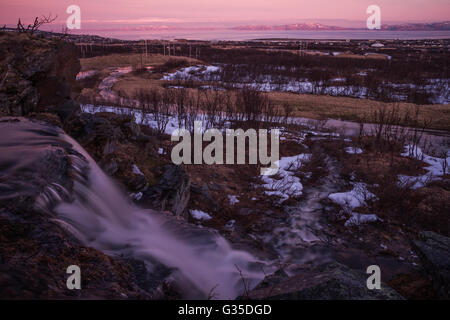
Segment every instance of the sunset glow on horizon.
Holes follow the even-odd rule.
[[[366,9],[369,5],[376,4],[381,7],[383,23],[391,21],[400,22],[437,22],[450,20],[450,0],[400,0],[396,1],[386,0],[342,0],[338,1],[324,0],[280,0],[274,1],[246,0],[216,0],[212,1],[202,0],[130,0],[126,1],[116,0],[99,0],[95,1],[79,0],[42,0],[38,2],[30,0],[21,0],[9,1],[1,0],[0,24],[15,24],[19,17],[24,21],[30,21],[36,16],[51,13],[58,16],[56,23],[62,24],[68,16],[66,9],[69,5],[76,4],[81,8],[83,24],[101,27],[108,25],[147,25],[186,24],[194,26],[211,24],[274,23],[293,23],[307,20],[312,21],[328,20],[333,25],[344,25],[350,21],[363,21],[367,18]]]

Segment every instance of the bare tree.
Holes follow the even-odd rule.
[[[53,22],[57,19],[57,15],[53,17],[50,13],[48,16],[43,15],[40,17],[36,17],[33,23],[34,24],[29,24],[25,27],[22,23],[20,17],[17,24],[17,28],[18,32],[22,33],[26,33],[32,35],[43,25],[45,24],[49,24]]]

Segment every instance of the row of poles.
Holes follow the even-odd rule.
[[[169,44],[163,43],[163,48],[162,53],[165,57],[166,55],[171,56],[175,56],[177,51],[181,53],[180,51],[182,51],[180,45],[183,45],[178,43],[178,49],[175,44],[167,43]],[[85,44],[81,43],[77,45],[79,46],[82,57],[85,58],[89,53],[92,54],[93,50],[93,44],[91,43]],[[192,44],[189,44],[189,58],[195,57],[195,59],[199,59],[201,50],[197,47],[192,48]],[[147,40],[144,40],[144,45],[145,47],[143,51],[145,54],[146,62],[148,55],[148,45]],[[102,44],[94,44],[97,46],[102,46],[104,50],[106,46],[103,42]]]
[[[175,46],[175,44],[169,44],[168,43],[167,48],[165,43],[163,43],[163,55],[165,56],[167,52],[167,54],[168,56],[175,55],[175,51],[177,50]],[[200,48],[196,47],[194,47],[195,51],[195,59],[199,59],[200,55]],[[193,45],[189,44],[189,58],[191,58],[193,57],[192,46]],[[146,51],[147,49],[147,41],[145,41]],[[178,51],[181,51],[181,47],[178,47]]]

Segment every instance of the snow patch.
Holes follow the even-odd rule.
[[[144,175],[141,170],[136,166],[138,165],[133,164],[133,173],[136,175]]]
[[[262,187],[266,189],[265,194],[272,196],[278,196],[280,199],[280,204],[291,197],[297,197],[302,195],[303,185],[302,185],[299,177],[295,176],[294,172],[300,168],[303,161],[309,160],[310,156],[309,154],[300,154],[292,157],[284,157],[274,163],[274,165],[278,167],[278,172],[274,175],[266,175],[261,177],[263,183]]]
[[[444,165],[446,162],[447,168],[450,164],[450,158],[447,151],[446,158],[441,158],[430,156],[424,153],[420,147],[409,145],[405,146],[405,150],[400,156],[408,157],[422,161],[429,165],[423,169],[429,171],[425,174],[420,176],[414,176],[398,175],[399,183],[404,186],[411,185],[411,189],[418,189],[423,187],[430,182],[434,180],[438,180],[445,174],[449,173],[448,168],[444,173]]]
[[[347,211],[351,211],[358,207],[365,206],[367,200],[373,199],[376,197],[374,194],[367,190],[367,184],[359,182],[357,183],[353,183],[353,188],[351,191],[339,193],[334,193],[329,195],[328,198],[335,203],[340,205],[345,209],[350,209]]]
[[[359,154],[363,153],[363,150],[361,148],[353,147],[347,147],[346,149],[345,147],[345,151],[349,154]]]
[[[229,198],[230,205],[232,205],[232,206],[240,202],[239,201],[239,200],[237,196],[235,195],[228,195],[228,200]]]
[[[87,71],[80,71],[76,76],[76,80],[80,80],[91,77],[98,73],[98,71],[96,70],[89,70]]]
[[[212,218],[209,214],[204,212],[200,210],[190,210],[190,213],[193,218],[197,220],[204,220],[206,221],[212,219]]]
[[[361,214],[356,212],[352,212],[350,218],[346,221],[344,225],[348,227],[350,226],[354,226],[359,225],[366,223],[373,222],[380,220],[375,214]]]

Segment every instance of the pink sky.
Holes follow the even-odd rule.
[[[380,5],[382,12],[382,23],[392,21],[399,22],[403,21],[416,22],[443,21],[450,20],[450,0],[68,0],[0,0],[0,24],[7,24],[16,23],[18,16],[27,22],[37,15],[52,13],[58,15],[58,22],[63,24],[68,16],[65,11],[70,4],[80,5],[84,27],[93,24],[100,26],[115,24],[144,24],[199,23],[230,23],[234,24],[251,23],[291,23],[304,20],[340,20],[366,21],[367,16],[365,12],[367,7],[372,4]],[[335,25],[340,23],[336,21]]]

